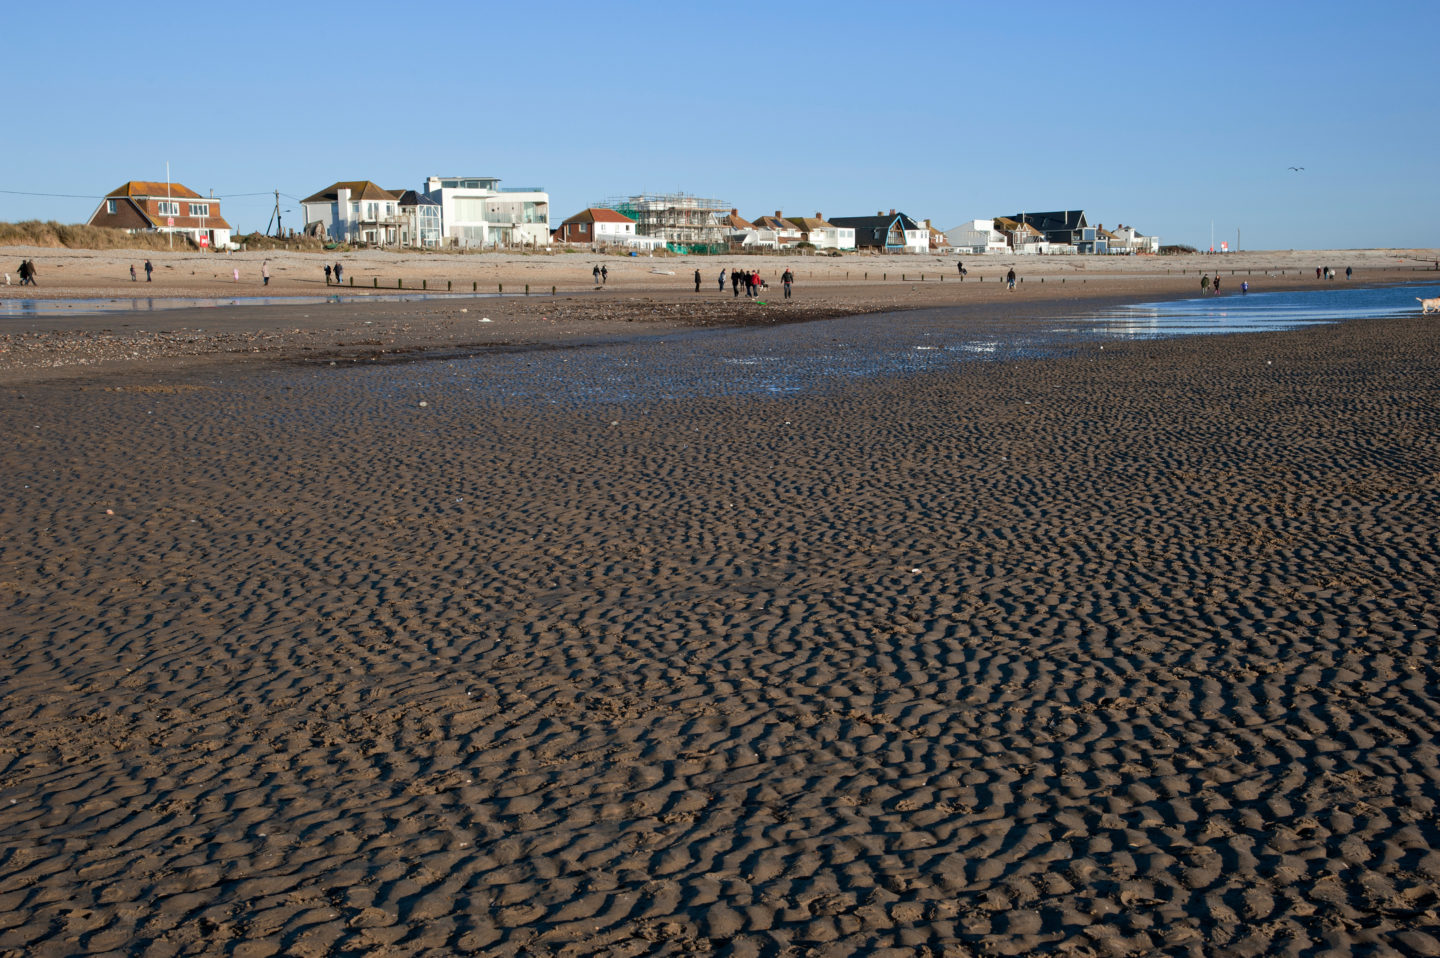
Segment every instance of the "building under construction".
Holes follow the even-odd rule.
[[[620,198],[614,198],[592,205],[615,210],[636,221],[636,234],[662,239],[668,248],[677,252],[724,252],[728,247],[730,228],[726,221],[731,211],[729,205],[717,199],[698,197],[681,192],[658,194],[643,194]]]

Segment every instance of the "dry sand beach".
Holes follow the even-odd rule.
[[[569,388],[584,370],[679,369],[699,363],[709,336],[762,335],[782,368],[806,318],[928,305],[994,335],[1093,303],[1190,295],[1201,269],[1355,268],[1363,281],[1411,281],[1417,253],[1197,256],[1187,263],[1021,263],[1024,287],[1007,295],[978,259],[966,283],[854,277],[913,268],[896,260],[804,261],[795,303],[763,307],[692,289],[689,259],[618,265],[603,292],[589,286],[590,259],[476,261],[495,282],[561,286],[554,297],[13,318],[0,341],[0,634],[0,955],[1249,955],[1440,954],[1440,700],[1436,664],[1440,480],[1440,323],[1414,315],[1271,333],[1085,345],[1053,356],[862,377],[794,392],[685,394],[655,388],[588,398]],[[113,255],[34,251],[44,296],[111,296]],[[270,292],[291,295],[322,260],[285,254]],[[1250,275],[1252,288],[1313,287],[1313,276]],[[217,287],[202,276],[171,287],[192,296]],[[704,333],[696,324],[780,327]],[[387,363],[425,353],[466,358]]]

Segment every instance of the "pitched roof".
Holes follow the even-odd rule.
[[[562,221],[561,225],[576,223],[612,222],[619,223],[635,223],[635,220],[615,210],[606,208],[588,208]]]
[[[349,190],[351,201],[398,201],[399,197],[368,180],[362,181],[339,181],[300,202],[305,203],[335,202],[339,190]]]
[[[809,231],[820,229],[834,228],[834,225],[819,217],[788,217],[787,220],[802,231]]]
[[[441,206],[440,202],[429,197],[423,193],[413,190],[388,190],[398,197],[401,206]]]
[[[767,215],[758,218],[752,222],[754,226],[764,229],[777,230],[796,230],[800,229],[790,219]]]
[[[923,228],[914,220],[904,213],[893,213],[874,216],[854,217],[835,217],[830,220],[833,225],[858,228],[887,228],[898,221],[902,230],[909,231],[916,231]]]
[[[735,230],[755,229],[754,225],[738,215],[736,211],[732,210],[720,219],[721,224]]]
[[[200,195],[179,183],[158,181],[128,181],[117,189],[107,194],[107,198],[124,197],[137,198],[148,197],[201,199]]]
[[[1062,231],[1079,229],[1087,225],[1084,210],[1068,210],[1070,211],[1028,212],[1014,214],[1004,218],[1032,225],[1042,232]]]

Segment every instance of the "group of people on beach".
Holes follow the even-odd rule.
[[[143,267],[146,275],[146,279],[147,283],[152,282],[153,264],[147,259],[144,263]],[[132,282],[138,281],[136,267],[132,263],[129,268],[130,277]]]
[[[20,285],[38,285],[35,280],[36,274],[36,270],[33,261],[27,259],[22,261],[17,271],[20,279]]]
[[[733,296],[738,298],[742,285],[747,297],[756,298],[769,286],[763,279],[758,270],[745,270],[733,268],[728,271],[722,268],[718,276],[718,291],[723,293],[728,279],[733,291]],[[794,279],[794,273],[787,267],[782,274],[781,279],[784,291],[784,298],[791,298]],[[697,268],[694,273],[695,292],[700,292],[702,281],[701,271]]]
[[[596,287],[608,284],[608,269],[602,265],[596,265],[592,270],[592,274]]]
[[[1336,271],[1330,267],[1316,267],[1316,278],[1319,279],[1323,278],[1329,280],[1335,279],[1336,275]],[[1347,266],[1345,270],[1345,275],[1347,280],[1352,279],[1352,268]]]
[[[327,286],[331,285],[332,275],[334,280],[334,285],[341,285],[342,279],[343,268],[341,263],[337,262],[332,266],[328,264],[324,266],[325,280]]]

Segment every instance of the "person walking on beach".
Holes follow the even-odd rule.
[[[608,268],[602,265],[600,269],[601,284],[604,285],[608,283]]]
[[[740,271],[737,269],[731,269],[731,277],[732,293],[734,298],[738,298],[739,293],[740,275]]]
[[[263,286],[268,286],[270,279],[270,274],[268,264],[268,260],[262,261],[261,273]]]
[[[1007,272],[1006,277],[1007,287],[1009,291],[1014,291],[1016,284],[1016,275],[1014,269],[1012,268]]]
[[[324,267],[325,283],[327,286],[331,285],[332,268],[329,264],[325,264]]]
[[[700,270],[697,268],[694,273],[695,292],[699,293],[701,285],[702,279]]]
[[[600,268],[597,263],[592,269],[592,273],[594,284],[598,287],[600,284]]]
[[[1220,293],[1221,280],[1217,270],[1217,272],[1212,281],[1213,295],[1218,296]]]
[[[718,291],[723,294],[723,290],[726,283],[727,274],[723,267],[720,271],[718,281],[719,286]]]
[[[1208,295],[1210,290],[1210,280],[1208,275],[1202,274],[1201,282],[1200,283],[1202,295]]]
[[[338,261],[334,266],[333,270],[335,281],[337,286],[342,284],[342,266]]]
[[[131,264],[129,268],[130,276],[132,282],[137,282],[137,272],[134,264]]]
[[[791,298],[792,283],[794,279],[793,274],[788,267],[781,276],[784,290],[784,298],[787,299]]]
[[[1345,272],[1346,278],[1348,282],[1352,278],[1352,267],[1347,266]]]
[[[147,283],[152,282],[153,264],[147,259],[144,264],[144,268],[147,278]]]
[[[1321,278],[1321,268],[1317,267],[1315,272],[1317,280]]]
[[[957,271],[959,275],[963,278],[965,272],[962,261],[957,261]]]

